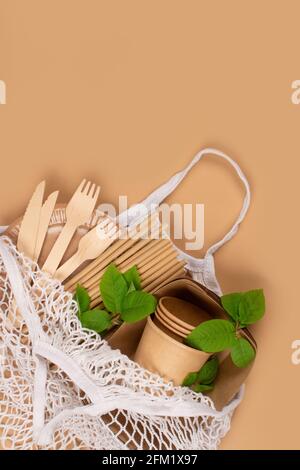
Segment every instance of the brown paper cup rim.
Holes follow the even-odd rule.
[[[158,311],[155,312],[155,317],[158,318],[159,322],[163,324],[163,325],[174,333],[182,337],[182,338],[186,338],[188,336],[189,332],[188,332],[181,330],[175,326],[171,323],[170,323],[165,319],[162,317]]]
[[[177,318],[167,314],[166,311],[162,310],[160,306],[160,304],[158,304],[156,309],[159,313],[159,314],[164,320],[172,325],[179,330],[187,333],[188,334],[195,328],[194,326],[185,324],[189,326],[184,326],[180,323],[177,320]]]
[[[204,320],[200,317],[200,313],[204,313],[197,307],[189,302],[184,301],[175,297],[165,296],[160,299],[158,306],[164,317],[166,317],[171,321],[181,327],[190,332]],[[188,315],[184,313],[190,309],[190,322],[184,320],[174,313],[166,305],[167,302],[172,302],[176,305],[180,305],[183,313],[187,317]],[[197,310],[199,310],[199,316],[197,314]],[[209,320],[209,314],[208,317]]]

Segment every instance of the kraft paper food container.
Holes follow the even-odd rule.
[[[149,316],[142,336],[133,359],[140,365],[150,371],[158,374],[167,381],[172,381],[176,385],[181,385],[187,374],[192,371],[199,370],[208,359],[210,354],[197,350],[186,345],[174,335],[170,335],[168,330],[163,331],[159,322],[154,322],[150,315]]]
[[[221,305],[220,298],[215,294],[197,282],[186,276],[167,283],[154,293],[158,299],[167,296],[177,297],[194,304],[200,307],[204,310],[213,318],[228,319],[228,316]],[[213,390],[207,393],[212,399],[217,410],[221,410],[225,406],[232,400],[237,393],[249,374],[255,361],[245,368],[239,368],[234,365],[229,354],[225,354],[224,359],[221,355],[219,370]],[[130,358],[133,359],[144,330],[147,320],[143,320],[132,324],[123,324],[112,335],[108,341],[112,348],[119,349]],[[247,337],[252,339],[253,346],[257,349],[255,341],[249,331],[245,330]]]
[[[185,338],[178,334],[178,332],[174,331],[172,331],[166,326],[162,324],[158,317],[154,314],[151,316],[152,320],[152,321],[157,327],[171,338],[178,342],[183,344],[185,339]]]

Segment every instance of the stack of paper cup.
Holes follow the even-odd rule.
[[[136,362],[145,368],[160,375],[166,380],[172,380],[175,385],[181,385],[184,379],[189,372],[193,372],[199,370],[211,355],[190,347],[184,343],[184,340],[195,327],[204,321],[211,319],[208,313],[199,307],[189,302],[173,297],[162,297],[159,302],[156,311],[152,317],[148,317],[146,326],[141,339],[134,358]]]
[[[194,328],[204,321],[211,319],[208,313],[191,303],[174,297],[164,297],[160,299],[155,315],[161,323],[179,336],[185,338],[189,335]]]

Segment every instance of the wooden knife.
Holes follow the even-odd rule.
[[[40,217],[39,226],[36,241],[34,253],[33,258],[34,261],[38,261],[45,239],[49,225],[52,214],[58,197],[59,191],[56,191],[49,195],[47,199],[43,205],[41,210]]]
[[[36,188],[31,198],[21,223],[20,229],[18,237],[17,246],[18,250],[26,255],[32,259],[34,258],[36,243],[39,226],[42,207],[45,188],[45,181],[41,181]]]

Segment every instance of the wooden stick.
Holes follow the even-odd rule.
[[[156,273],[159,268],[160,263],[166,263],[169,261],[174,260],[172,259],[177,260],[177,253],[171,248],[170,248],[160,255],[159,259],[155,258],[150,263],[146,265],[142,268],[138,268],[141,275],[149,276],[153,273]]]
[[[139,272],[141,272],[142,268],[149,264],[159,256],[162,255],[167,252],[173,251],[173,246],[172,248],[171,242],[164,244],[163,245],[163,240],[160,240],[161,243],[157,246],[154,246],[154,242],[151,247],[150,247],[141,254],[139,259],[136,262],[138,265]],[[130,258],[128,261],[127,259],[127,264],[125,268],[127,267],[130,268],[132,264],[132,260]]]
[[[176,253],[175,256],[169,257],[165,260],[163,260],[156,265],[154,270],[153,268],[150,273],[151,274],[146,273],[144,274],[142,283],[143,289],[147,289],[147,286],[157,279],[171,268],[176,265],[180,268],[180,263],[177,257]]]
[[[111,262],[115,262],[117,265],[119,262],[119,258],[115,258],[116,253],[115,255],[103,261],[97,268],[98,269],[94,269],[89,278],[85,283],[84,281],[84,286],[87,288],[93,285],[94,283],[99,281],[101,276],[103,272],[106,268]],[[125,251],[127,252],[121,256],[126,259],[130,256],[129,252],[133,252],[134,253],[150,243],[150,239],[146,239],[136,243],[131,249],[132,250]]]
[[[116,259],[118,262],[120,264],[136,254],[138,251],[143,249],[145,247],[150,245],[153,240],[148,238],[139,241],[133,245],[131,249],[128,250],[121,255],[116,258]],[[158,234],[159,236],[159,231]]]
[[[141,275],[141,283],[143,287],[146,286],[156,279],[159,275],[169,269],[175,265],[178,267],[181,265],[177,258],[177,254],[178,253],[174,252],[165,259],[160,260],[158,264],[151,269],[151,275],[148,274],[147,271]],[[99,281],[101,278],[101,274],[100,277],[96,284],[89,289],[89,294],[93,302],[97,298],[101,300],[99,289]],[[120,271],[123,272],[127,269],[124,269],[124,265],[120,264],[122,265],[117,265]],[[158,275],[157,272],[158,268],[159,270]]]
[[[162,274],[159,278],[154,280],[151,284],[146,287],[145,290],[152,293],[154,292],[166,282],[180,277],[184,275],[185,271],[184,266],[187,264],[184,262],[180,262],[181,266],[178,270],[178,266],[176,266],[172,268],[168,271]]]
[[[86,288],[90,288],[96,283],[98,284],[104,271],[110,262],[114,262],[118,265],[125,263],[130,264],[128,263],[134,264],[133,260],[134,261],[141,252],[148,252],[151,248],[154,243],[164,240],[162,239],[156,240],[148,239],[138,241],[130,250],[129,250],[124,253],[120,256],[116,258],[114,256],[110,258],[105,260],[96,268],[90,273],[90,277],[85,282],[85,278],[81,279],[81,283],[83,283]],[[160,228],[158,228],[157,235],[160,235]],[[72,288],[75,289],[75,286]]]
[[[160,253],[160,261],[167,257],[176,257],[177,255],[174,251],[172,245],[166,249],[164,245],[160,250],[154,250],[154,253],[150,248],[143,256],[138,253],[135,256],[131,257],[130,262],[126,261],[120,264],[118,259],[114,261],[122,273],[128,269],[134,265],[136,265],[141,276],[149,269],[157,264],[157,254]],[[101,278],[105,271],[105,268],[95,276],[93,284],[85,284],[84,287],[88,289],[91,296],[93,297],[98,291]],[[144,259],[146,255],[148,257]]]
[[[87,287],[89,291],[89,293],[92,299],[93,300],[98,293],[99,291],[99,283],[103,274],[104,274],[105,270],[104,268],[102,271],[101,271],[93,278],[94,280],[93,284]],[[119,258],[114,261],[118,268],[121,272],[125,272],[127,270],[128,264],[126,260],[122,263],[119,262]],[[131,257],[131,261],[130,266],[137,264],[136,260],[138,260],[140,256],[139,252],[133,256]],[[139,266],[137,265],[137,266],[139,270]],[[86,283],[84,286],[86,287]]]
[[[184,262],[180,262],[181,265],[179,269],[178,266],[172,268],[162,275],[159,279],[155,280],[152,284],[148,286],[145,290],[150,293],[154,293],[167,282],[177,279],[185,275],[185,271],[184,267],[186,263]],[[100,295],[94,299],[91,303],[91,308],[99,307],[103,306],[103,303],[101,298]]]

